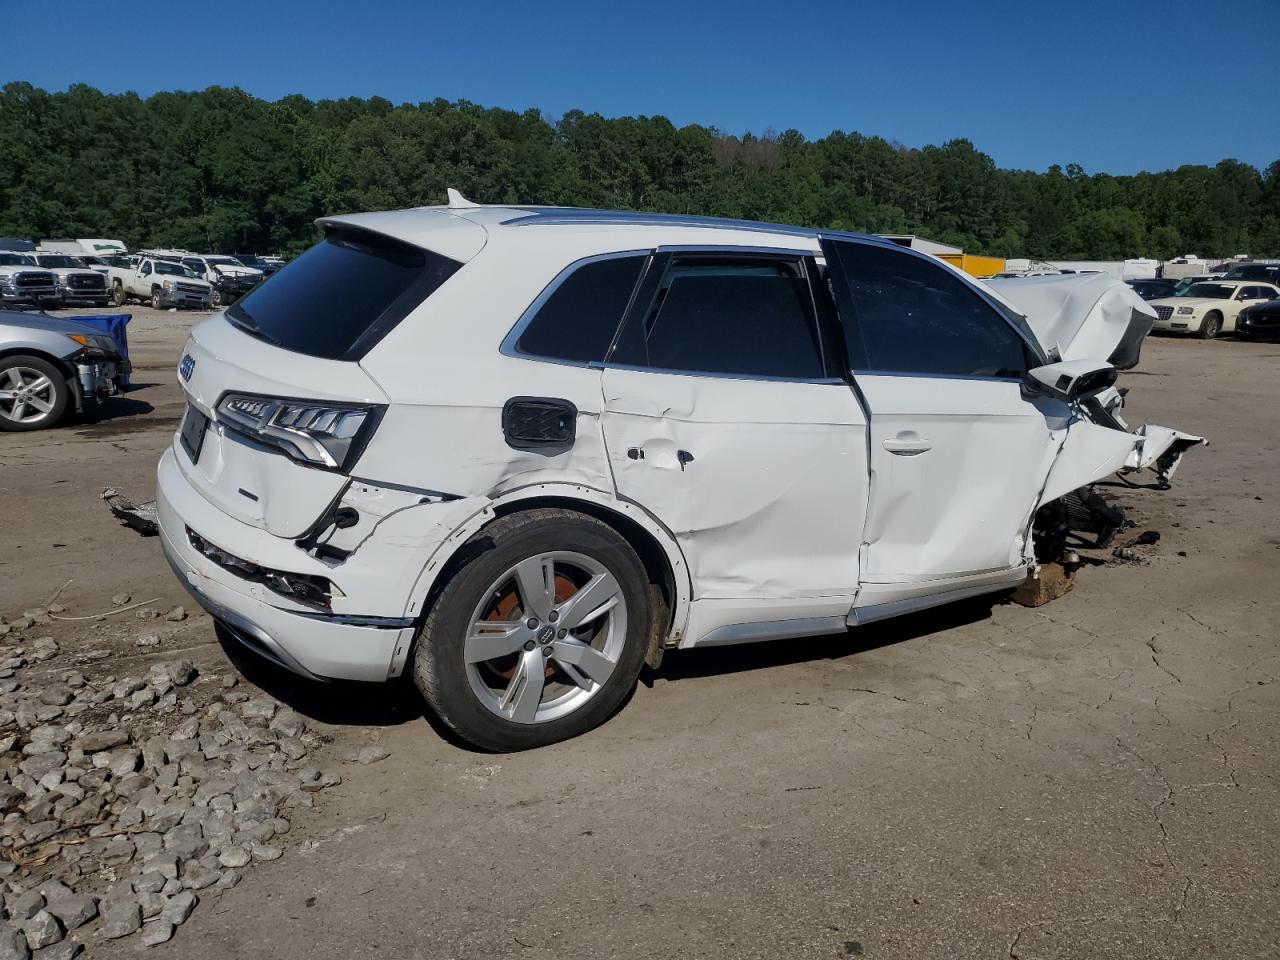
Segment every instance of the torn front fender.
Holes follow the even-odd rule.
[[[1148,423],[1137,430],[1135,434],[1143,439],[1135,449],[1126,465],[1126,470],[1155,469],[1160,486],[1167,486],[1177,469],[1186,450],[1198,445],[1207,445],[1208,441],[1201,437],[1185,433],[1172,428]]]
[[[1037,508],[1078,489],[1117,473],[1127,473],[1144,469],[1154,469],[1159,487],[1167,487],[1186,450],[1193,446],[1208,443],[1203,438],[1158,425],[1144,425],[1133,432],[1102,425],[1082,416],[1070,424],[1066,439],[1055,458]]]

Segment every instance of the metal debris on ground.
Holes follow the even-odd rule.
[[[137,504],[113,488],[105,488],[101,495],[113,514],[127,526],[146,536],[156,536],[159,531],[155,500]]]

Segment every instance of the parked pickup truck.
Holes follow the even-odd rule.
[[[196,277],[190,270],[179,264],[151,257],[133,257],[127,266],[109,266],[107,273],[113,301],[118,306],[123,306],[130,297],[149,302],[155,308],[186,307],[208,310],[213,298],[213,289],[209,283]]]
[[[58,289],[52,272],[37,265],[31,253],[21,252],[0,251],[0,302],[56,306],[60,303]]]
[[[224,306],[232,304],[259,283],[264,277],[264,271],[244,265],[230,256],[214,255],[184,255],[181,260],[182,264],[192,270],[195,274],[211,283],[214,289],[214,306]]]
[[[82,259],[57,252],[36,251],[27,255],[33,258],[38,266],[52,272],[61,304],[88,303],[98,307],[105,307],[109,302],[109,293],[105,274],[91,269]]]

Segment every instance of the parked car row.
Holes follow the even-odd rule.
[[[90,268],[77,258],[57,253],[0,251],[0,301],[8,303],[27,303],[38,306],[55,307],[71,304],[88,304],[105,307],[109,301],[108,287],[104,275]]]
[[[49,308],[67,305],[122,306],[131,299],[148,302],[158,307],[205,309],[230,305],[285,264],[282,259],[254,254],[201,254],[183,250],[144,250],[130,255],[119,240],[43,240],[40,245],[16,238],[0,238],[0,302]]]

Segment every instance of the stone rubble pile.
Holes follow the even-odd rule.
[[[341,782],[341,777],[307,764],[308,751],[319,741],[299,714],[267,696],[236,691],[236,678],[201,677],[191,660],[173,659],[153,663],[144,675],[94,678],[46,662],[59,655],[52,638],[24,639],[6,630],[0,649],[0,941],[0,960],[77,957],[94,939],[136,936],[145,945],[167,942],[203,899],[231,888],[254,863],[279,859],[295,808],[312,806],[314,793]],[[28,611],[9,628],[37,627],[45,611]],[[81,656],[76,663],[98,662],[104,658]]]

